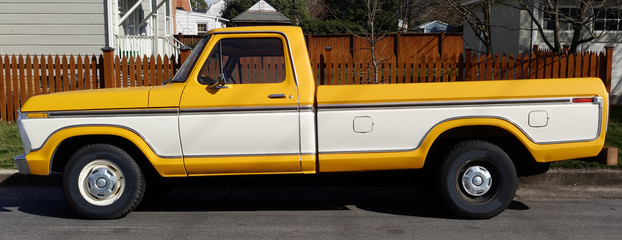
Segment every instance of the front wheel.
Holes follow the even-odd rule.
[[[124,217],[138,205],[144,195],[145,187],[144,177],[139,167],[129,154],[118,147],[106,144],[92,144],[84,147],[77,151],[70,159],[64,173],[63,185],[65,196],[68,202],[77,212],[86,217],[96,219],[112,219]]]
[[[509,156],[499,147],[489,142],[483,141],[467,141],[456,145],[445,159],[440,169],[441,195],[446,203],[458,216],[468,218],[490,218],[499,214],[507,207],[514,197],[517,183],[516,170]]]

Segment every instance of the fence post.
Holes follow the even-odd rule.
[[[323,54],[320,54],[319,59],[319,84],[317,85],[326,85],[325,80],[325,60]]]
[[[472,49],[470,48],[466,48],[464,58],[465,58],[464,63],[464,69],[465,75],[464,80],[467,81],[472,81]]]
[[[189,56],[191,52],[192,48],[188,46],[182,46],[184,47],[180,48],[180,60],[179,62],[180,66],[184,63]]]
[[[539,46],[538,44],[534,44],[532,48],[532,52],[537,55],[539,51]]]
[[[611,90],[612,70],[612,59],[614,46],[607,46],[605,47],[606,51],[606,55],[605,56],[606,60],[604,68],[605,68],[605,79],[603,79],[607,90],[611,95]]]
[[[105,47],[101,49],[103,52],[103,64],[102,79],[100,79],[100,87],[103,88],[111,88],[113,87],[114,67],[114,52],[115,48],[109,47]]]

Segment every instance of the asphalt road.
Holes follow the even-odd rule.
[[[436,197],[418,191],[414,186],[399,183],[410,182],[411,178],[402,174],[372,174],[366,175],[236,177],[207,178],[195,181],[180,181],[178,187],[166,195],[149,197],[132,213],[123,219],[100,221],[82,219],[65,203],[58,177],[40,177],[13,175],[0,182],[0,239],[416,239],[619,239],[622,234],[622,185],[600,187],[590,186],[544,186],[522,185],[509,208],[497,217],[487,220],[471,220],[453,219]]]

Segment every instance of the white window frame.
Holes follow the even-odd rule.
[[[208,23],[206,22],[197,22],[196,24],[197,34],[206,34],[208,31]],[[200,31],[200,26],[202,23],[205,27],[205,30],[204,31]]]

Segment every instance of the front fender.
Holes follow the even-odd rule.
[[[146,139],[136,132],[130,129],[120,126],[103,125],[99,126],[72,126],[66,127],[55,132],[47,138],[41,148],[34,150],[25,156],[32,174],[37,175],[47,175],[51,172],[52,160],[61,143],[67,139],[74,137],[84,136],[105,135],[121,137],[131,142],[140,150],[159,173],[161,175],[167,177],[183,177],[187,176],[182,157],[163,157],[157,155]]]

